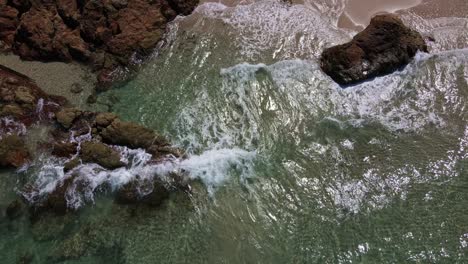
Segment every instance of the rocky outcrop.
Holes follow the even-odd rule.
[[[23,188],[22,195],[26,203],[36,212],[51,211],[61,214],[76,209],[67,202],[71,192],[82,194],[95,190],[106,189],[105,182],[99,183],[103,186],[91,186],[93,183],[77,171],[78,167],[83,164],[96,164],[100,166],[95,168],[100,171],[132,167],[131,161],[125,161],[120,151],[129,151],[133,149],[141,149],[151,156],[150,164],[156,164],[166,159],[183,158],[183,151],[170,145],[166,139],[154,131],[138,124],[121,120],[118,116],[112,113],[100,113],[80,110],[71,106],[64,98],[52,96],[45,93],[30,79],[5,67],[0,67],[0,168],[19,168],[34,159],[34,154],[38,152],[50,154],[64,160],[63,169],[64,175],[57,181],[54,189],[47,193],[42,192],[34,182],[30,182]],[[116,190],[116,201],[127,204],[142,203],[155,206],[161,204],[169,195],[170,191],[183,190],[186,185],[182,178],[172,177],[165,183],[155,175],[144,179],[136,179]],[[39,123],[48,128],[49,133],[47,138],[43,138],[43,143],[32,146],[26,146],[29,127]]]
[[[427,52],[427,47],[421,35],[417,32],[405,26],[401,20],[395,15],[386,14],[375,16],[371,21],[369,26],[363,31],[357,34],[350,42],[329,48],[323,51],[320,60],[322,70],[330,76],[333,80],[342,85],[347,85],[352,84],[381,75],[390,73],[408,64],[415,55],[417,51]]]
[[[0,139],[0,167],[10,167],[17,168],[21,166],[27,162],[30,156],[28,151],[23,140],[17,135],[7,135]]]
[[[11,1],[1,0],[0,5],[0,42],[3,42],[3,50],[11,50],[26,60],[59,61],[80,61],[88,64],[98,71],[98,79],[101,88],[107,87],[116,77],[114,73],[120,68],[128,66],[132,63],[132,56],[145,54],[153,48],[163,35],[167,24],[179,14],[186,15],[190,14],[197,4],[199,0],[158,0],[154,1],[142,0],[33,0]]]

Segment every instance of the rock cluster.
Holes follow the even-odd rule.
[[[409,63],[415,55],[417,51],[422,51],[427,52],[427,47],[421,35],[417,32],[405,26],[401,20],[395,15],[386,14],[375,16],[371,21],[369,26],[363,31],[357,34],[350,42],[329,48],[323,51],[320,61],[322,70],[330,76],[333,80],[342,85],[347,85],[352,84],[381,75],[390,73]]]
[[[112,74],[117,68],[130,65],[132,56],[136,54],[144,54],[153,48],[163,35],[167,23],[174,19],[178,14],[187,15],[198,5],[198,0],[0,0],[0,42],[3,42],[3,50],[10,50],[27,60],[57,61],[78,61],[87,63],[99,71],[98,80],[104,88],[113,78]]]
[[[78,166],[88,163],[98,164],[104,169],[111,170],[128,166],[123,162],[118,148],[125,147],[132,149],[144,149],[146,153],[151,154],[151,164],[156,164],[170,158],[183,158],[183,151],[177,148],[172,147],[166,139],[152,130],[140,125],[122,120],[116,115],[112,113],[100,113],[80,110],[73,107],[63,98],[47,95],[30,79],[5,67],[0,67],[0,168],[17,168],[27,164],[37,152],[49,152],[54,156],[66,159],[64,171],[66,175],[56,184],[55,189],[43,196],[36,196],[39,192],[38,187],[33,183],[27,184],[22,192],[24,200],[38,213],[45,210],[60,213],[65,213],[71,209],[67,201],[67,196],[72,187],[74,192],[85,192],[88,188],[89,182],[73,171]],[[152,179],[134,179],[116,191],[116,202],[123,203],[142,203],[156,206],[169,196],[170,191],[184,189],[182,182],[176,175],[172,179],[176,184],[164,182],[156,177]],[[29,150],[25,139],[28,135],[27,128],[39,122],[50,129],[44,144],[39,144],[38,149]],[[77,141],[81,137],[85,139]]]

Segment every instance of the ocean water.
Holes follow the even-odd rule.
[[[46,215],[32,221],[25,216],[12,222],[3,217],[0,221],[0,263],[13,263],[29,260],[33,263],[468,263],[468,255],[468,52],[468,18],[425,18],[409,11],[400,12],[403,22],[436,40],[429,43],[431,54],[419,53],[409,65],[400,71],[343,89],[321,72],[317,59],[325,47],[348,41],[357,32],[337,27],[338,17],[345,7],[342,1],[314,1],[291,5],[273,1],[255,1],[239,4],[206,2],[199,6],[191,16],[176,19],[170,26],[165,42],[160,45],[135,78],[123,86],[99,95],[99,104],[112,104],[111,110],[127,120],[138,122],[159,131],[190,154],[187,160],[171,160],[159,165],[148,164],[149,156],[141,150],[120,149],[124,159],[132,164],[129,168],[110,171],[97,170],[93,165],[79,167],[79,176],[93,184],[83,193],[71,193],[69,203],[79,211],[63,216]],[[175,170],[184,170],[195,182],[190,196],[177,193],[159,208],[130,207],[113,204],[110,194],[95,192],[95,187],[105,180],[115,188],[137,176],[165,175]],[[32,181],[41,186],[37,195],[48,192],[64,175],[62,171],[64,161],[41,155],[32,168],[14,175],[2,171],[0,186],[0,207],[5,208],[25,182]],[[74,138],[79,142],[87,138]]]

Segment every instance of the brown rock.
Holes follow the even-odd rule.
[[[388,14],[375,16],[371,21],[369,26],[363,31],[359,33],[348,43],[332,47],[323,51],[320,61],[322,70],[338,83],[344,85],[356,83],[377,76],[390,73],[409,63],[418,50],[427,52],[427,47],[423,39],[419,33],[408,28],[403,23],[397,16]]]
[[[10,167],[17,168],[21,166],[27,162],[30,156],[28,151],[23,140],[19,136],[15,135],[5,135],[0,141],[0,168]]]
[[[116,80],[111,73],[118,69],[124,68],[131,65],[130,57],[136,54],[145,54],[154,47],[161,38],[168,22],[174,19],[177,14],[187,15],[198,5],[198,0],[157,0],[153,1],[141,0],[87,0],[83,1],[57,0],[36,1],[22,0],[3,0],[4,4],[0,5],[0,40],[4,45],[5,50],[11,48],[13,52],[28,60],[63,61],[75,60],[88,63],[98,70],[98,80],[100,85],[109,83]]]
[[[56,118],[57,122],[67,129],[71,127],[76,118],[80,116],[82,112],[79,110],[75,108],[63,108],[62,110],[56,113]]]
[[[100,133],[104,141],[113,144],[118,145],[127,146],[131,148],[148,148],[154,144],[160,145],[164,145],[168,144],[164,138],[157,134],[152,130],[144,127],[140,125],[134,123],[121,121],[120,119],[116,119]]]
[[[133,204],[140,203],[147,204],[153,206],[158,206],[162,204],[162,202],[168,198],[170,193],[168,189],[159,180],[153,179],[155,180],[134,180],[126,184],[119,189],[116,194],[116,202],[123,204]]]
[[[89,162],[96,163],[104,167],[109,169],[113,169],[121,167],[125,165],[120,159],[120,155],[117,151],[106,145],[99,142],[95,142],[90,141],[81,143],[81,151],[80,155],[81,159],[85,162]]]
[[[104,112],[105,113],[101,113],[97,114],[95,121],[98,126],[104,128],[110,125],[117,117],[118,116],[112,113]]]
[[[58,142],[53,145],[52,154],[59,157],[69,158],[73,156],[77,151],[77,143],[69,142]]]

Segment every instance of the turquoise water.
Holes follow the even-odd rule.
[[[405,22],[437,37],[430,54],[420,54],[404,70],[343,90],[320,71],[317,58],[324,47],[347,40],[354,33],[335,28],[333,21],[335,11],[303,5],[289,6],[273,2],[258,2],[229,8],[220,4],[208,3],[199,7],[193,15],[176,20],[171,26],[167,39],[135,78],[124,86],[100,95],[99,102],[113,101],[112,110],[126,119],[141,123],[162,132],[175,144],[185,148],[190,155],[189,159],[177,165],[199,182],[194,183],[192,195],[175,194],[160,209],[114,205],[107,194],[98,194],[76,213],[65,216],[47,215],[31,223],[25,216],[15,221],[1,220],[0,257],[5,264],[27,259],[35,263],[468,263],[468,191],[468,49],[459,43],[466,37],[466,22],[459,19],[424,20],[411,13],[402,14]],[[21,186],[21,181],[2,182],[1,206],[5,207],[14,195],[12,186]]]

